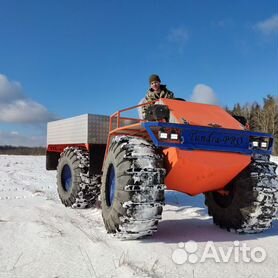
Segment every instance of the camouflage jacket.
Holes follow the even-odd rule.
[[[160,85],[160,91],[154,91],[151,89],[149,89],[145,97],[144,101],[145,103],[148,102],[159,99],[160,98],[170,98],[170,99],[174,98],[174,93],[166,88],[166,85]],[[144,119],[145,117],[145,112],[149,105],[147,105],[142,107],[142,115]]]
[[[166,86],[167,85],[160,85],[160,91],[154,91],[151,89],[150,88],[145,97],[145,102],[147,102],[155,100],[161,98],[174,98],[174,93],[167,89]]]

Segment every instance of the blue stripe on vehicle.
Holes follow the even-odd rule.
[[[271,154],[271,150],[272,146],[270,145],[268,150],[254,149],[250,149],[250,137],[262,137],[269,138],[273,139],[273,135],[265,133],[255,132],[244,130],[235,130],[231,129],[196,126],[177,124],[172,123],[152,122],[145,122],[141,124],[148,132],[154,144],[158,147],[173,147],[185,150],[204,150],[213,151],[232,152],[246,154]],[[152,129],[152,127],[164,128],[169,129],[176,129],[180,130],[181,134],[181,143],[174,143],[164,142],[156,137]]]

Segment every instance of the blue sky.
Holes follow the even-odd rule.
[[[87,113],[104,114],[108,115],[117,110],[137,104],[147,91],[149,74],[158,73],[163,81],[178,96],[188,100],[212,102],[232,107],[236,102],[245,103],[256,101],[260,102],[267,94],[278,95],[278,0],[259,1],[199,0],[113,0],[107,1],[39,0],[0,0],[0,144],[29,145],[45,145],[45,130],[46,122],[52,119],[61,118]]]

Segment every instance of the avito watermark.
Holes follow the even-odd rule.
[[[173,251],[172,255],[172,259],[175,263],[180,265],[186,262],[192,263],[192,264],[200,262],[201,263],[207,260],[213,260],[217,263],[227,263],[232,261],[237,263],[238,262],[243,262],[248,263],[252,262],[261,263],[266,259],[267,255],[266,251],[261,247],[255,247],[251,248],[245,243],[241,243],[238,241],[234,241],[232,246],[226,247],[219,246],[215,246],[214,242],[208,241],[203,249],[204,250],[199,250],[198,244],[194,241],[189,241],[185,243],[181,242],[178,244],[178,248]]]

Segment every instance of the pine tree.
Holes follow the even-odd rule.
[[[240,105],[239,103],[235,104],[231,111],[227,106],[225,109],[229,114],[240,116],[244,116],[247,120],[250,126],[250,130],[255,131],[269,133],[273,135],[275,142],[273,152],[276,156],[278,153],[278,96],[267,95],[267,97],[263,99],[263,104],[262,106],[256,102],[251,104]]]

